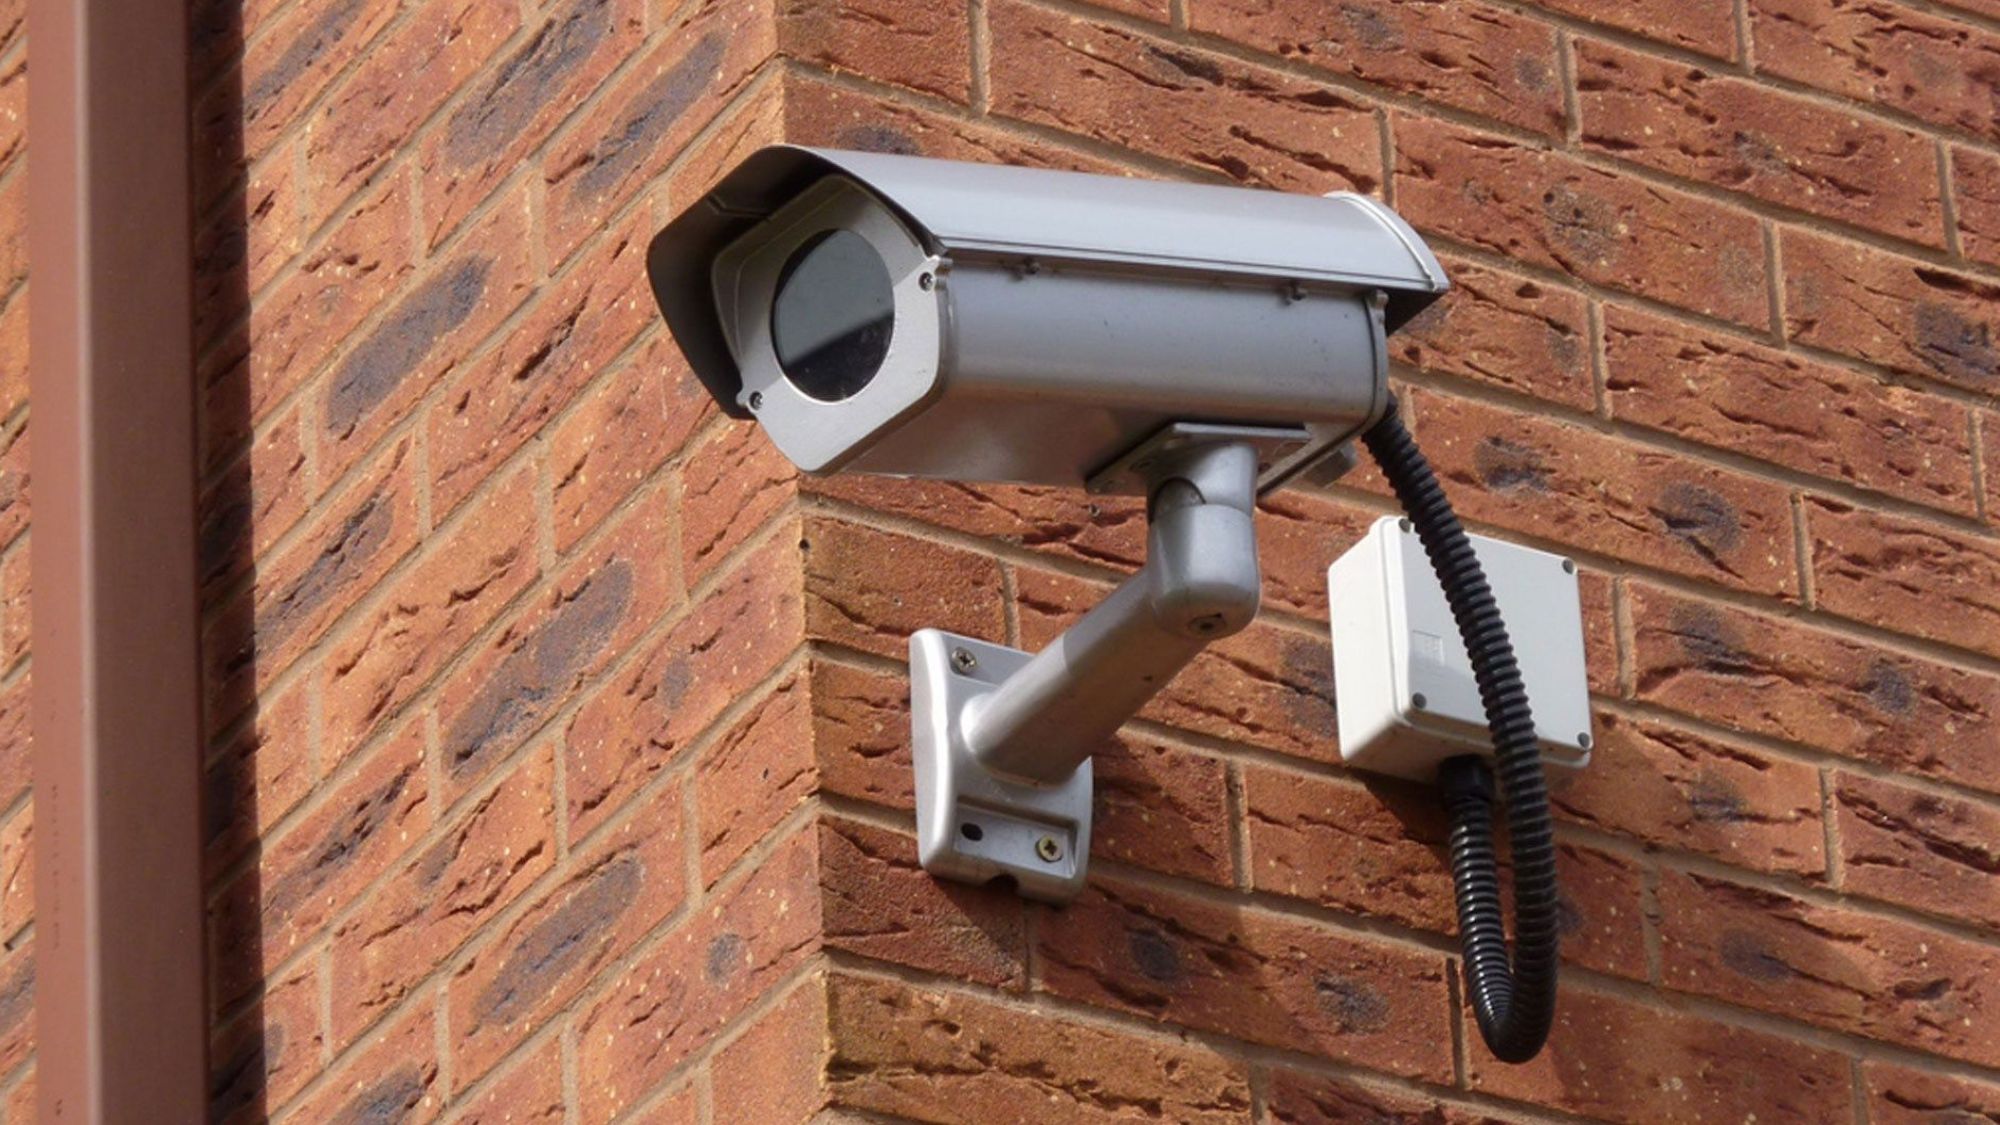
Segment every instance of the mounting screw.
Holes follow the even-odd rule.
[[[1398,520],[1398,525],[1401,531],[1407,534],[1414,532],[1414,526],[1412,521],[1406,517]]]
[[[919,275],[918,282],[920,289],[927,292],[933,289],[935,281],[934,275],[930,272],[924,272]]]
[[[1577,572],[1576,563],[1572,560],[1566,558],[1562,560],[1562,569],[1569,574],[1574,574]]]
[[[748,399],[749,408],[754,411],[759,410],[763,404],[763,395],[759,392],[752,392]]]
[[[1044,835],[1036,842],[1036,851],[1039,858],[1048,863],[1058,862],[1062,857],[1062,848],[1060,844],[1053,836]]]
[[[978,667],[978,662],[973,653],[965,648],[959,647],[953,649],[950,657],[953,668],[961,674],[968,674]]]
[[[1427,709],[1428,701],[1425,695],[1421,693],[1414,693],[1411,698],[1411,704],[1414,709],[1419,710]]]
[[[1584,750],[1590,750],[1593,744],[1593,738],[1588,732],[1578,734],[1577,741],[1579,747]]]

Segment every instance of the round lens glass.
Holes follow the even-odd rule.
[[[894,319],[892,283],[885,263],[870,243],[851,230],[834,230],[817,235],[794,252],[780,272],[771,316],[774,347],[783,373],[803,394],[823,402],[840,402],[862,391],[876,375],[888,352]]]

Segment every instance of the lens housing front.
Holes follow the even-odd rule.
[[[771,310],[772,345],[785,378],[808,397],[821,402],[841,402],[859,393],[873,380],[888,354],[895,321],[894,296],[890,274],[878,251],[865,239],[850,229],[834,229],[814,235],[793,252],[781,269]]]

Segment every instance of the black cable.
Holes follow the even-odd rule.
[[[1504,925],[1493,823],[1494,778],[1484,758],[1474,755],[1449,759],[1440,770],[1440,785],[1450,821],[1449,850],[1467,986],[1482,1036],[1496,1058],[1514,1064],[1532,1059],[1545,1044],[1553,1019],[1557,980],[1558,906],[1555,848],[1546,787],[1526,692],[1500,612],[1469,540],[1433,472],[1399,418],[1393,397],[1386,415],[1361,437],[1401,502],[1438,577],[1470,657],[1491,733],[1512,851],[1516,946],[1510,959]]]

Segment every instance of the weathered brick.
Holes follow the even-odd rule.
[[[1799,591],[1790,499],[1785,488],[1671,453],[1551,420],[1426,391],[1411,393],[1425,452],[1464,517],[1726,586],[1790,598]]]
[[[699,390],[665,372],[654,360],[670,352],[678,362],[678,349],[654,345],[645,348],[611,372],[551,430],[548,444],[556,550],[566,553],[670,457],[707,413],[693,396]]]
[[[762,1014],[736,1038],[719,1048],[708,1062],[715,1125],[764,1125],[771,1122],[816,1120],[814,1115],[828,1104],[827,1073],[831,1052],[826,979],[817,973],[796,984],[782,1000]]]
[[[1596,740],[1590,766],[1580,772],[1554,771],[1550,779],[1552,800],[1559,817],[1656,846],[1700,853],[1749,869],[1818,878],[1826,870],[1818,770],[1807,764],[1774,757],[1743,745],[1701,736],[1660,722],[1600,712],[1595,721]]]
[[[1380,514],[1355,504],[1298,489],[1286,489],[1260,497],[1256,520],[1258,556],[1262,576],[1264,609],[1285,611],[1320,620],[1328,617],[1327,566],[1362,538]]]
[[[1805,0],[1753,0],[1748,4],[1759,70],[1825,89],[1863,103],[1894,108],[1924,120],[1991,138],[2000,138],[2000,126],[1994,122],[1991,76],[2000,65],[2000,33],[1963,21],[1877,0],[1835,4]]]
[[[11,419],[27,401],[29,392],[29,369],[28,365],[30,286],[24,286],[0,307],[0,419]]]
[[[1453,1068],[1444,956],[1299,920],[1098,879],[1077,900],[1060,911],[1036,908],[1035,931],[1043,989],[1057,996],[1294,1050],[1302,1050],[1405,1076],[1448,1082]]]
[[[751,0],[704,0],[655,39],[660,43],[603,96],[591,128],[574,130],[548,150],[541,163],[548,199],[545,213],[550,262],[561,262],[669,164],[695,133],[712,120],[777,48],[769,7]]]
[[[418,539],[414,458],[408,442],[399,442],[382,453],[292,545],[274,557],[259,561],[256,589],[236,598],[205,626],[203,641],[211,727],[219,728],[249,703],[252,693],[259,693],[404,557]]]
[[[632,964],[606,993],[575,1016],[576,1070],[582,1120],[596,1125],[643,1101],[664,1078],[817,949],[820,931],[814,831],[808,827],[792,834],[741,880],[709,899],[709,903]]]
[[[1539,1057],[1521,1066],[1494,1063],[1465,1016],[1468,1076],[1472,1089],[1627,1125],[1698,1125],[1719,1120],[1826,1122],[1846,1120],[1851,1114],[1848,1060],[1833,1051],[1680,1012],[1595,993],[1571,985],[1565,987],[1549,1045]]]
[[[1721,186],[1776,204],[1934,246],[1945,244],[1934,143],[1919,133],[1845,112],[1728,74],[1653,57],[1594,40],[1582,40],[1575,47],[1581,144],[1697,182]]]
[[[1621,642],[1616,618],[1614,584],[1610,577],[1602,573],[1579,568],[1579,598],[1583,619],[1588,685],[1592,692],[1610,695],[1624,695],[1621,681]]]
[[[33,805],[22,806],[0,829],[0,934],[10,941],[34,918],[34,880]]]
[[[666,175],[666,206],[674,210],[706,195],[728,173],[757,150],[774,143],[810,143],[788,133],[784,120],[793,87],[803,86],[814,72],[800,67],[786,67],[782,77],[754,84],[725,107],[718,119],[692,140]]]
[[[1841,890],[1871,896],[2000,931],[2000,824],[2000,807],[1957,796],[1947,796],[1891,781],[1844,772],[1833,774],[1831,789],[1842,865]]]
[[[425,833],[436,816],[425,763],[423,723],[412,721],[388,739],[308,813],[276,837],[263,841],[255,865],[223,890],[211,914],[211,977],[216,995],[225,1005],[248,993],[261,978],[318,939],[332,921],[381,875],[396,865],[401,854]]]
[[[373,1035],[343,1064],[332,1072],[318,1090],[295,1106],[290,1120],[351,1123],[394,1121],[419,1125],[442,1116],[446,1092],[440,1088],[434,1013],[429,1003],[420,1003]]]
[[[2000,984],[2000,951],[1893,919],[1839,907],[1818,905],[1783,895],[1700,876],[1665,873],[1658,894],[1665,985],[1837,1030],[1989,1066],[2000,1056],[1999,1012],[1992,993]]]
[[[798,484],[802,491],[995,541],[1080,561],[1129,569],[1143,563],[1146,533],[1143,504],[1132,498],[1087,496],[1077,489],[872,477],[838,474],[828,477],[803,477]]]
[[[1746,454],[1806,473],[1966,515],[1974,512],[1967,410],[1952,402],[1857,373],[1612,305],[1605,312],[1606,389],[1614,416],[1723,450]]]
[[[281,11],[259,28],[244,50],[239,81],[219,83],[198,109],[199,120],[213,121],[218,129],[236,125],[241,131],[240,150],[253,159],[269,151],[273,140],[300,120],[302,114],[356,58],[366,57],[368,44],[395,19],[399,6],[394,0],[349,0],[340,4],[295,6]]]
[[[28,273],[26,228],[28,216],[27,177],[23,166],[0,170],[0,294],[10,294],[27,280]]]
[[[1299,898],[1338,910],[1380,918],[1428,931],[1446,932],[1454,921],[1449,871],[1439,845],[1445,837],[1445,822],[1434,788],[1383,781],[1365,787],[1352,781],[1310,776],[1248,765],[1243,770],[1244,812],[1250,885],[1256,890]]]
[[[672,561],[659,550],[668,519],[656,495],[634,509],[542,592],[531,598],[525,612],[505,624],[471,654],[461,673],[444,682],[437,698],[440,764],[449,800],[481,782],[497,764],[530,739],[594,676],[628,650],[637,637],[655,625],[675,599]]]
[[[26,149],[28,72],[28,59],[25,51],[14,52],[0,71],[0,166],[12,161]]]
[[[393,173],[380,187],[343,209],[322,241],[307,249],[294,271],[250,307],[249,314],[202,362],[206,463],[215,464],[245,441],[253,426],[311,376],[415,269],[415,250],[410,232],[412,181],[408,175]]]
[[[7,432],[0,432],[0,543],[13,543],[30,525],[30,439],[28,426],[20,425]],[[20,305],[25,312],[25,300],[18,299],[9,306],[9,316],[14,305]],[[0,369],[0,380],[7,378],[4,369]],[[25,363],[21,372],[25,384]]]
[[[815,658],[809,664],[812,698],[813,741],[822,786],[826,791],[900,809],[914,808],[910,739],[908,679]]]
[[[992,61],[990,65],[991,103],[995,113],[1076,133],[1217,172],[1244,183],[1300,191],[1377,190],[1383,182],[1379,133],[1372,110],[1358,101],[1297,78],[1141,36],[1123,29],[1004,0],[988,7]]]
[[[321,477],[332,480],[403,418],[438,381],[464,364],[467,353],[529,295],[533,270],[521,248],[527,243],[531,221],[527,191],[511,193],[401,294],[372,329],[332,368],[320,395],[318,436]],[[432,426],[430,455],[434,477],[443,477],[443,466],[470,462],[484,471],[489,462],[449,440],[457,434]],[[468,483],[434,481],[436,519],[440,519],[469,489]],[[512,389],[506,378],[525,379],[530,373],[516,369],[484,372],[491,385]],[[471,397],[461,383],[455,405]],[[510,333],[509,345],[527,334]]]
[[[320,1025],[320,985],[316,965],[309,963],[293,969],[268,983],[257,1004],[214,1038],[210,1054],[209,1121],[224,1125],[267,1120],[268,1111],[283,1105],[321,1073],[324,1039]]]
[[[530,754],[490,792],[473,801],[387,880],[375,888],[334,929],[331,942],[332,1032],[336,1050],[352,1042],[357,1033],[405,999],[424,977],[443,964],[476,930],[501,913],[553,864],[555,850],[552,793],[553,757],[546,749]]]
[[[1586,300],[1576,292],[1448,256],[1443,261],[1453,290],[1399,330],[1389,341],[1393,356],[1417,369],[1456,376],[1532,395],[1579,410],[1591,410],[1595,401],[1590,355],[1590,336]]]
[[[2000,286],[1861,245],[1787,228],[1780,241],[1785,270],[1785,324],[1792,340],[1983,393],[1991,393],[2000,382],[2000,311]]]
[[[809,73],[787,75],[779,130],[791,142],[872,151],[1116,174],[1127,171],[1113,162],[1039,139],[1029,139],[984,120],[947,115],[901,100],[875,96],[827,82]],[[675,199],[689,198],[699,182],[682,191],[676,188]]]
[[[561,1040],[551,1035],[540,1045],[513,1060],[490,1085],[470,1099],[455,1102],[453,1125],[561,1125],[565,1121],[566,1105],[563,1084]]]
[[[302,800],[316,780],[310,721],[310,680],[301,679],[277,693],[260,698],[256,713],[207,764],[203,781],[204,870],[212,876],[224,871],[243,850],[266,838],[266,832]]]
[[[1694,600],[1637,583],[1630,588],[1637,698],[1732,728],[1774,737],[1886,766],[1989,790],[2000,787],[2000,678],[1895,653],[1791,620]]]
[[[1638,863],[1613,854],[1566,843],[1557,850],[1559,888],[1558,919],[1563,961],[1636,981],[1646,981],[1649,975],[1645,928],[1643,922],[1645,873]],[[1506,898],[1511,912],[1511,883]]]
[[[1879,1061],[1869,1061],[1862,1066],[1870,1125],[1948,1125],[1955,1122],[1973,1123],[2000,1118],[2000,1085]]]
[[[1497,1116],[1441,1100],[1433,1095],[1416,1095],[1404,1089],[1368,1085],[1358,1081],[1284,1069],[1272,1070],[1264,1102],[1272,1125],[1347,1125],[1356,1121],[1384,1125],[1394,1122],[1410,1122],[1425,1125],[1505,1125],[1525,1119],[1512,1116]]]
[[[30,718],[31,674],[22,674],[10,687],[0,688],[0,795],[9,806],[30,790],[32,735]]]
[[[797,495],[797,472],[755,423],[732,421],[689,450],[681,473],[680,514],[682,565],[690,583],[699,582],[726,555],[755,533]]]
[[[32,939],[8,949],[0,963],[0,1073],[12,1073],[31,1058],[34,1050],[36,1023],[36,988],[35,943]]]
[[[1275,0],[1207,0],[1190,8],[1190,23],[1196,31],[1218,34],[1257,49],[1430,102],[1457,107],[1540,133],[1560,134],[1566,122],[1553,26],[1485,3],[1398,3],[1391,0],[1360,0],[1339,5],[1302,7]]]
[[[776,11],[779,47],[787,57],[837,72],[850,73],[961,103],[969,101],[972,64],[966,0],[935,0],[920,5],[894,0],[786,0]]]
[[[496,185],[519,169],[525,157],[547,140],[553,129],[596,89],[619,63],[632,55],[643,35],[643,0],[571,0],[551,9],[472,89],[436,130],[430,131],[421,142],[416,159],[425,183],[423,223],[428,246],[435,247]]]
[[[1939,641],[1992,655],[2000,655],[2000,543],[1912,518],[1872,512],[1826,498],[1809,496],[1804,503],[1818,605],[1831,612],[1900,632]]]
[[[644,232],[629,225],[552,287],[541,291],[524,319],[512,327],[494,349],[462,367],[427,414],[435,510],[443,514],[455,506],[536,434],[639,335],[657,314],[643,275]]]
[[[599,971],[635,947],[641,939],[680,907],[687,890],[681,787],[668,784],[649,797],[624,823],[574,856],[556,881],[453,971],[447,985],[453,1084],[459,1088],[470,1086],[586,988]]]
[[[310,119],[304,156],[314,201],[321,209],[343,198],[412,141],[416,129],[467,81],[518,28],[521,14],[515,7],[472,0],[448,0],[424,5],[367,51],[360,65],[330,90]]]
[[[777,686],[765,699],[704,750],[694,766],[697,837],[703,886],[711,886],[802,803],[819,790],[819,780],[812,729],[813,702],[805,675],[795,675]]]
[[[1532,0],[1539,7],[1724,59],[1739,57],[1733,0],[1630,0],[1617,4],[1604,4],[1589,0]]]
[[[451,658],[537,577],[538,568],[533,539],[533,470],[524,469],[496,486],[391,584],[373,610],[353,620],[333,642],[319,672],[325,710],[322,747],[328,761],[337,761],[363,743],[442,671]]]
[[[200,499],[197,538],[199,577],[204,590],[217,591],[243,574],[308,513],[313,497],[297,409],[276,418],[264,434],[211,485]]]
[[[32,628],[32,590],[31,551],[27,543],[21,542],[13,546],[0,564],[0,669],[10,670],[29,654]]]
[[[2000,265],[2000,155],[1964,147],[1952,146],[1949,155],[1955,217],[1962,251],[1969,259],[1989,265]]]
[[[1440,121],[1398,113],[1392,119],[1396,148],[1396,200],[1399,211],[1423,231],[1545,268],[1762,330],[1771,314],[1762,233],[1756,217],[1700,198],[1585,165],[1567,156]]]
[[[1256,622],[1243,632],[1214,644],[1164,687],[1140,716],[1212,737],[1247,742],[1300,757],[1324,761],[1337,760],[1331,663],[1327,640],[1266,622]],[[1017,571],[1017,595],[1023,644],[1036,652],[1108,593],[1109,588],[1067,575],[1023,568]]]
[[[796,536],[782,532],[771,542],[741,562],[724,582],[698,603],[635,663],[597,688],[572,719],[565,735],[565,782],[571,832],[583,836],[668,763],[757,681],[781,664],[802,643],[804,618]]]
[[[1095,792],[1091,851],[1094,856],[1224,886],[1234,885],[1227,764],[1221,759],[1199,754],[1130,732],[1093,757]]]
[[[1005,640],[1006,628],[1000,567],[994,559],[971,551],[834,520],[810,518],[804,522],[800,546],[804,553],[806,637],[829,641],[894,658],[908,656],[907,635],[921,628],[936,628],[993,641]]]
[[[1027,981],[1024,902],[1010,887],[994,884],[975,886],[936,879],[919,867],[914,839],[858,822],[828,817],[817,821],[824,943],[829,948],[989,986],[1019,989]]]
[[[829,978],[826,1004],[832,1044],[831,1100],[854,1109],[923,1122],[1031,1119],[1053,1125],[1081,1125],[1149,1118],[1207,1125],[1249,1121],[1251,1095],[1243,1064],[1209,1048],[1166,1037],[1129,1033],[953,993],[918,990],[897,982],[837,974]]]

